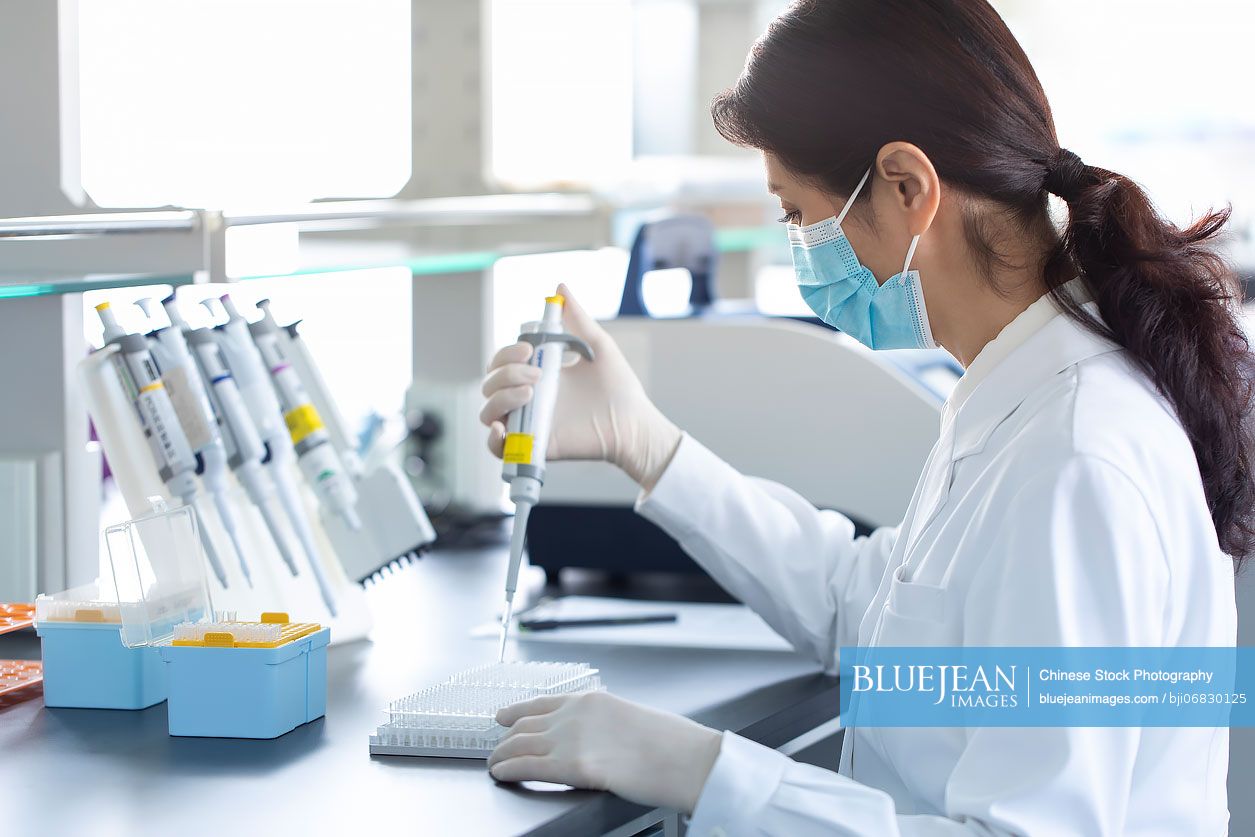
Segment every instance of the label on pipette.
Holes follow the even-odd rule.
[[[177,464],[183,461],[182,450],[177,444],[169,425],[171,421],[178,421],[172,415],[168,415],[163,409],[157,393],[165,388],[158,380],[141,388],[137,403],[144,431],[153,444],[160,474],[164,482],[169,479]],[[187,458],[191,459],[191,450],[187,449]]]
[[[507,464],[531,464],[534,442],[534,435],[525,433],[511,433],[506,435],[503,451],[503,462]]]
[[[298,445],[310,435],[325,428],[322,420],[316,409],[310,404],[303,404],[285,413],[284,419],[294,445]]]
[[[204,412],[198,400],[198,396],[189,382],[186,367],[176,366],[165,372],[162,378],[179,422],[187,437],[190,447],[194,450],[198,450],[209,444],[213,437],[212,430],[206,421]]]

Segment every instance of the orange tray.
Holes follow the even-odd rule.
[[[43,680],[42,662],[34,660],[0,660],[0,709],[36,696],[42,693],[40,686]]]
[[[33,604],[25,603],[0,603],[0,634],[25,628],[33,624],[35,609]]]

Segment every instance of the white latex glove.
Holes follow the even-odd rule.
[[[691,815],[721,748],[721,733],[680,716],[645,707],[603,692],[540,697],[504,708],[497,713],[497,721],[511,729],[487,760],[492,777],[503,782],[538,780],[612,792],[636,804],[673,809]]]
[[[568,332],[586,341],[594,352],[594,362],[583,361],[563,369],[547,453],[548,460],[605,460],[617,465],[646,490],[653,488],[678,446],[682,433],[652,403],[615,342],[604,329],[584,311],[564,284],[559,286],[558,293],[565,297],[564,326]],[[530,401],[541,370],[528,364],[534,347],[522,342],[501,349],[491,362],[482,389],[487,401],[479,418],[489,429],[489,448],[500,459],[505,435],[505,421],[509,413]]]

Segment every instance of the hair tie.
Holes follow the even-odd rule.
[[[1073,200],[1085,183],[1089,167],[1074,153],[1061,147],[1048,165],[1044,185],[1045,190],[1060,197],[1066,202]]]

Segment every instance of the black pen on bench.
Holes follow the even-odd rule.
[[[519,620],[518,626],[521,630],[532,631],[541,631],[572,627],[603,627],[665,623],[675,623],[678,618],[676,613],[661,613],[657,614],[617,617]]]

